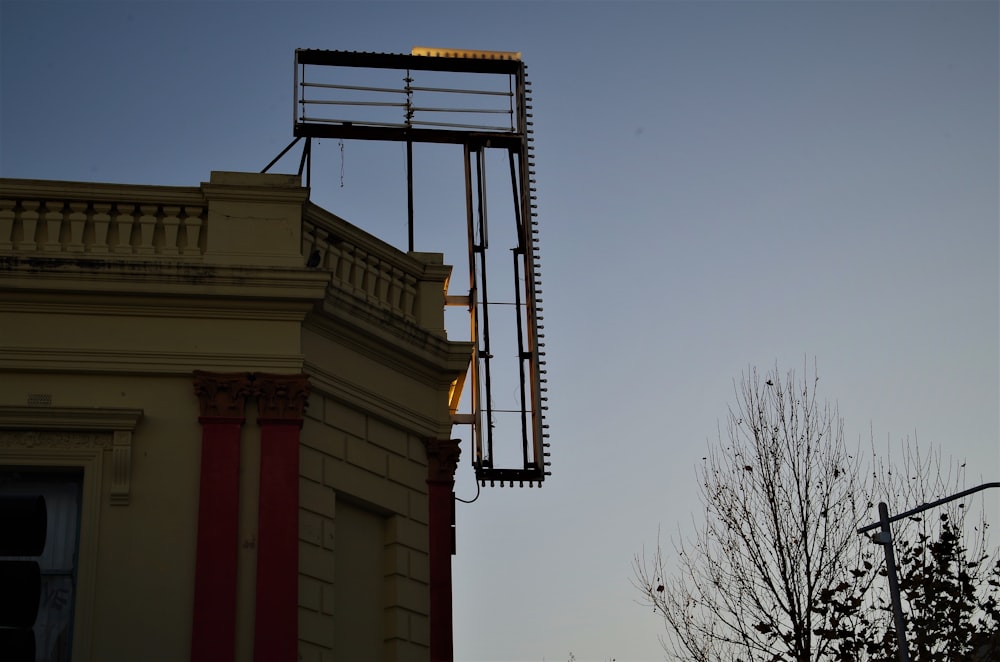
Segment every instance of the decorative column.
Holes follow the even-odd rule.
[[[194,393],[199,398],[202,439],[199,504],[191,656],[191,662],[233,662],[235,655],[235,634],[238,538],[239,447],[245,400],[250,393],[250,375],[246,373],[215,373],[194,371]]]
[[[297,659],[298,579],[299,436],[309,391],[308,375],[281,375],[256,373],[254,383],[254,392],[257,398],[261,444],[254,658],[257,662],[292,662]]]
[[[460,455],[459,440],[424,439],[428,460],[428,503],[430,583],[430,662],[453,662],[453,651],[452,574],[451,557],[455,552],[455,522],[454,477]]]

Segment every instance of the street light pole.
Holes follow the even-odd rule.
[[[888,580],[894,619],[899,655],[899,662],[909,662],[909,655],[904,616],[902,610],[900,593],[897,574],[890,520],[888,513],[888,508],[886,502],[880,502],[878,506],[881,530],[876,539],[883,547],[885,556]]]
[[[898,644],[900,662],[909,662],[909,653],[906,639],[905,624],[901,603],[891,530],[891,523],[919,513],[929,509],[989,488],[1000,488],[1000,482],[989,482],[925,504],[891,517],[888,514],[888,508],[885,502],[879,503],[879,521],[858,529],[857,534],[864,534],[877,528],[881,530],[875,538],[876,542],[883,545],[886,562],[886,567]]]

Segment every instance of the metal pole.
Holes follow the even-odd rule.
[[[405,121],[407,137],[406,144],[407,201],[408,235],[408,252],[415,252],[414,231],[414,204],[413,181],[413,143],[409,136],[414,114],[412,88],[413,79],[408,68],[404,79],[406,99],[405,104]]]
[[[279,160],[299,141],[301,137],[295,137],[291,143],[287,146],[269,163],[265,167],[261,172],[261,174],[267,173],[270,168]]]
[[[909,656],[904,617],[902,610],[900,594],[897,575],[892,536],[887,504],[881,501],[878,506],[881,529],[877,541],[883,545],[886,562],[886,566],[898,644],[900,662],[909,662]]]
[[[874,540],[884,546],[888,578],[899,647],[899,662],[909,662],[909,654],[906,640],[904,619],[900,599],[893,545],[890,526],[892,522],[917,514],[929,509],[990,488],[1000,488],[1000,480],[980,485],[917,507],[889,518],[887,506],[885,502],[878,503],[880,521],[858,529],[857,533],[862,534],[880,527],[880,532]]]
[[[407,195],[408,227],[408,251],[412,252],[415,250],[414,245],[414,205],[413,182],[413,142],[407,139],[406,146]]]

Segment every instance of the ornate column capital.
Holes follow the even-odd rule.
[[[291,421],[301,420],[308,402],[308,397],[310,390],[308,375],[300,374],[285,375],[279,374],[255,373],[253,384],[253,392],[257,399],[259,419],[283,419]]]
[[[423,442],[425,446],[428,459],[428,481],[445,482],[453,483],[461,452],[459,439],[424,439]]]
[[[196,370],[193,374],[195,394],[199,400],[201,417],[220,417],[243,418],[246,399],[252,394],[250,373],[218,373]]]

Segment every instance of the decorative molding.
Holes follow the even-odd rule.
[[[110,499],[111,505],[128,505],[130,496],[133,433],[143,415],[142,409],[41,407],[0,406],[0,455],[15,454],[22,460],[43,460],[48,462],[58,457],[72,458],[77,456],[97,458],[108,450],[112,455]]]
[[[201,417],[214,417],[236,419],[243,419],[246,401],[251,398],[256,399],[260,419],[301,421],[307,404],[310,390],[308,374],[247,373],[218,373],[194,370],[194,392],[199,400]]]
[[[32,450],[71,450],[80,451],[96,450],[101,451],[112,447],[112,438],[108,433],[87,432],[16,430],[0,430],[0,447],[7,449]]]
[[[71,294],[84,291],[91,295],[102,293],[109,301],[122,293],[149,294],[160,296],[178,296],[216,301],[223,307],[227,299],[267,301],[267,308],[298,305],[301,313],[309,311],[315,302],[324,298],[330,274],[304,269],[269,265],[254,267],[236,267],[227,265],[184,262],[159,255],[129,255],[127,260],[117,256],[96,257],[59,253],[45,256],[23,255],[3,256],[5,278],[19,278],[18,287],[22,292],[43,293],[56,293],[54,299],[65,301]]]
[[[80,508],[80,519],[75,616],[71,658],[75,661],[92,662],[93,621],[96,610],[97,580],[97,564],[100,535],[101,500],[103,491],[104,453],[112,444],[112,434],[93,431],[85,432],[30,430],[0,430],[0,463],[7,465],[39,467],[78,467],[84,472]],[[0,412],[11,407],[0,407]]]
[[[259,419],[274,419],[301,420],[308,402],[310,388],[308,375],[303,374],[285,375],[266,373],[255,373],[253,383],[253,392],[257,399]]]
[[[252,376],[248,373],[216,373],[199,370],[195,370],[193,374],[195,395],[199,398],[200,412],[201,417],[226,417],[243,419],[246,399],[253,394],[251,386]]]
[[[160,186],[50,180],[3,178],[0,182],[0,197],[7,199],[32,200],[99,201],[111,202],[126,200],[145,203],[152,203],[190,205],[203,205],[207,202],[198,187]]]
[[[117,430],[113,433],[112,452],[112,465],[110,498],[112,505],[128,505],[130,491],[132,440],[132,432],[127,430]]]
[[[361,303],[331,287],[318,313],[308,316],[303,327],[313,331],[323,338],[342,343],[360,353],[375,358],[389,367],[427,383],[439,380],[449,383],[457,373],[466,371],[475,342],[449,340],[428,330]]]
[[[125,301],[116,301],[109,299],[105,301],[89,300],[85,302],[68,301],[58,295],[48,295],[34,291],[30,297],[15,298],[11,297],[0,302],[0,310],[19,313],[52,313],[55,305],[59,314],[160,317],[201,320],[210,319],[223,319],[265,321],[297,321],[303,319],[302,305],[296,302],[284,304],[272,301],[268,306],[262,305],[249,298],[239,299],[200,298],[187,300],[182,303],[173,300],[166,302],[152,297]]]
[[[37,406],[16,406],[0,405],[0,430],[50,430],[97,431],[135,430],[144,413],[142,409],[110,408],[80,408]]]
[[[274,370],[301,370],[303,358],[300,354],[281,355],[204,353],[160,351],[139,351],[115,349],[9,348],[0,348],[0,370],[10,372],[19,370],[65,372],[69,371],[107,373],[110,365],[132,372],[163,374],[191,374],[195,369],[209,367],[224,369],[252,365]]]
[[[423,439],[428,459],[428,482],[440,482],[453,483],[461,452],[459,439]]]
[[[418,435],[430,437],[450,434],[452,427],[450,419],[427,416],[426,409],[414,408],[399,400],[387,398],[377,391],[369,389],[344,375],[326,371],[318,364],[307,362],[305,368],[310,377],[311,392],[331,397],[340,401],[349,406],[369,412],[400,428],[411,430]]]

